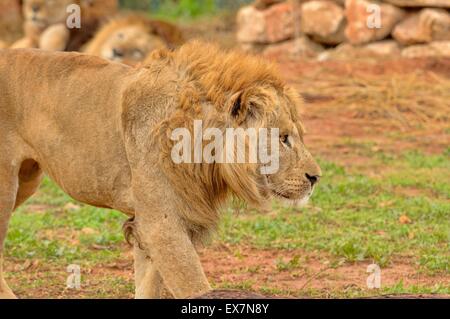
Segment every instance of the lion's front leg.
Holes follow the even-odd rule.
[[[135,259],[134,263],[135,273],[135,285],[136,289],[135,296],[136,299],[171,299],[174,297],[172,295],[165,286],[161,276],[158,271],[155,265],[147,255],[143,249],[142,249],[136,244],[134,247],[134,255]]]
[[[151,216],[144,214],[136,216],[136,240],[140,242],[140,247],[135,248],[136,266],[136,298],[158,298],[165,297],[165,288],[174,298],[185,298],[207,292],[211,289],[201,265],[199,257],[183,223],[176,214],[164,213],[159,214],[152,212]]]

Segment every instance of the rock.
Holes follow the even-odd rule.
[[[267,10],[261,11],[252,6],[246,6],[239,10],[237,17],[237,38],[239,42],[246,43],[267,43],[267,44],[280,42],[292,38],[295,33],[295,27],[294,23],[295,17],[293,7],[291,3],[281,3],[268,8]]]
[[[440,41],[438,42],[432,42],[428,44],[416,45],[410,46],[402,50],[402,56],[407,58],[426,57],[450,57],[450,41]]]
[[[396,26],[392,34],[395,39],[402,44],[407,45],[422,43],[428,43],[434,41],[445,41],[450,40],[450,15],[445,9],[422,9],[420,12],[413,14]]]
[[[345,32],[346,36],[350,43],[355,44],[362,44],[383,39],[389,35],[397,23],[405,16],[405,12],[403,10],[389,4],[381,4],[376,2],[363,0],[346,0],[346,7],[345,11],[347,19],[347,26]],[[378,16],[373,10],[377,8],[380,10]]]
[[[382,2],[390,3],[397,6],[406,7],[445,7],[450,8],[450,1],[448,0],[385,0]]]
[[[325,0],[314,0],[303,4],[301,8],[301,31],[310,36],[314,41],[326,44],[330,44],[333,45],[341,43],[345,41],[345,28],[346,22],[343,8],[331,1]]]
[[[360,59],[369,58],[373,60],[373,58],[377,58],[379,56],[393,56],[401,54],[401,50],[400,46],[396,41],[392,40],[384,40],[382,41],[374,42],[366,45],[360,46],[353,45],[349,43],[343,43],[332,49],[327,50],[317,56],[318,61],[333,60],[343,60],[347,61],[350,59]]]
[[[294,56],[315,57],[320,53],[324,51],[324,47],[319,44],[312,41],[306,36],[303,36],[293,40],[288,41],[278,44],[274,44],[267,47],[263,52],[264,56],[269,57],[275,58],[279,56]]]
[[[383,41],[382,41],[371,43],[365,46],[364,49],[371,53],[373,53],[379,55],[399,55],[401,52],[400,46],[396,41],[392,40],[385,40]]]

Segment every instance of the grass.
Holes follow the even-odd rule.
[[[388,78],[372,75],[366,71],[353,74],[348,74],[344,77],[340,74],[336,74],[327,69],[323,69],[310,77],[304,76],[300,79],[296,78],[297,83],[303,83],[303,93],[314,95],[315,92],[320,92],[325,97],[332,98],[328,104],[329,108],[352,114],[352,116],[365,119],[376,120],[382,119],[387,122],[405,129],[417,128],[435,122],[447,123],[449,119],[450,81],[447,77],[439,76],[435,74],[429,75],[420,70],[398,74],[391,74]],[[314,87],[310,86],[311,81],[315,83]]]
[[[113,211],[100,209],[85,205],[77,204],[60,190],[54,183],[46,178],[38,194],[31,199],[26,206],[20,207],[11,220],[6,247],[9,256],[20,259],[29,258],[34,258],[50,260],[65,264],[78,263],[89,264],[108,261],[116,259],[120,253],[120,248],[116,245],[123,242],[123,236],[121,232],[121,228],[125,218],[123,214]],[[36,212],[30,212],[36,206],[43,210]],[[73,203],[74,208],[66,209],[68,203]]]
[[[361,171],[353,171],[325,160],[320,163],[325,174],[314,195],[308,208],[301,209],[286,207],[274,201],[272,213],[264,213],[240,207],[237,214],[234,204],[226,211],[215,241],[226,244],[252,246],[255,250],[268,248],[283,250],[301,249],[318,254],[325,253],[335,257],[330,268],[361,261],[374,261],[382,267],[393,267],[398,259],[406,259],[423,274],[437,276],[450,273],[450,165],[447,150],[440,155],[428,155],[418,152],[409,152],[398,155],[373,153],[370,160],[379,167],[378,174],[369,176]],[[66,266],[73,263],[89,268],[115,262],[119,259],[124,249],[121,227],[126,217],[118,212],[100,209],[74,202],[47,178],[39,191],[28,203],[16,211],[12,218],[6,244],[6,258],[20,264],[30,260],[38,260],[64,272]],[[447,286],[410,286],[399,283],[381,289],[380,293],[450,293]],[[284,294],[337,297],[365,296],[369,292],[351,288],[337,291],[319,291],[306,287],[302,292],[290,292]],[[304,260],[302,256],[293,255],[290,259],[277,259],[275,267],[279,273],[294,273],[303,266]],[[132,283],[120,278],[105,278],[100,287],[107,284],[120,296],[132,290]],[[239,288],[252,289],[254,283],[251,279],[241,281],[220,283],[221,288]],[[49,284],[46,279],[38,278],[27,284],[34,290]],[[262,292],[282,292],[268,285],[258,288]],[[399,219],[403,215],[409,216],[410,223],[402,224]],[[260,272],[258,267],[249,267],[246,272],[253,274]],[[98,288],[96,296],[107,296],[108,292]],[[54,278],[50,271],[43,278]],[[127,283],[121,289],[117,283]]]
[[[450,272],[450,256],[449,252],[450,232],[450,163],[445,154],[430,156],[415,152],[382,160],[390,169],[376,177],[370,178],[363,174],[349,172],[343,167],[327,162],[320,163],[325,175],[314,194],[310,208],[300,210],[284,207],[274,202],[273,209],[277,214],[262,215],[256,211],[251,211],[246,215],[237,218],[231,209],[226,213],[219,235],[220,240],[233,244],[250,243],[256,247],[263,248],[290,249],[302,248],[311,251],[325,251],[350,262],[373,260],[381,266],[388,266],[396,257],[411,257],[422,271],[429,273]],[[411,197],[401,191],[405,188],[413,187],[419,194]],[[412,220],[411,224],[403,224],[398,220],[404,214]]]
[[[225,2],[223,4],[216,0],[181,0],[177,1],[169,0],[121,0],[120,3],[122,8],[127,9],[139,10],[151,13],[156,16],[162,18],[174,19],[175,18],[191,19],[206,16],[210,16],[225,8],[235,8],[239,6],[235,5],[231,5]]]

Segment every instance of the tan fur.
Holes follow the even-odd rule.
[[[86,53],[104,57],[104,58],[121,62],[132,65],[142,62],[151,51],[165,47],[174,48],[182,44],[183,40],[181,33],[177,27],[169,23],[157,20],[152,20],[140,15],[133,14],[114,18],[100,29],[92,40],[83,51]]]
[[[39,48],[51,51],[62,51],[66,50],[73,51],[79,50],[84,44],[90,40],[102,21],[109,15],[115,14],[118,8],[118,4],[117,0],[54,0],[50,1],[42,0],[24,0],[23,7],[23,14],[25,19],[24,26],[25,37],[12,45],[12,48]],[[66,20],[68,15],[66,9],[71,4],[79,5],[81,9],[81,28],[68,29],[66,26]]]
[[[21,8],[20,5],[19,0],[0,0],[0,39],[7,43],[13,43],[21,36],[22,24]]]
[[[108,18],[117,14],[119,7],[118,0],[79,0],[81,8],[82,22],[81,30],[76,28],[70,30],[70,38],[66,50],[69,51],[80,51],[82,47],[92,39],[102,24],[106,22]]]
[[[73,3],[78,5],[78,0],[55,0],[51,1],[41,0],[24,0],[23,3],[22,8],[24,19],[24,29],[25,37],[19,40],[11,46],[14,48],[40,48],[40,43],[42,40],[45,45],[51,44],[55,44],[55,47],[45,47],[45,49],[52,50],[59,50],[66,47],[68,30],[65,28],[65,24],[67,16],[66,7]],[[48,28],[53,28],[48,33],[45,32]],[[53,26],[57,26],[55,29]]]
[[[318,176],[322,173],[302,143],[303,130],[296,110],[302,105],[295,93],[278,76],[275,68],[260,59],[234,52],[224,53],[214,46],[193,42],[174,52],[158,51],[140,69],[90,56],[71,53],[48,53],[31,50],[0,50],[0,80],[0,92],[0,150],[0,246],[2,248],[11,212],[37,190],[44,171],[66,192],[78,201],[100,207],[112,208],[134,217],[124,228],[133,233],[138,241],[135,245],[136,298],[176,297],[181,298],[200,294],[210,290],[194,245],[213,230],[219,219],[218,209],[234,194],[256,205],[264,205],[273,197],[281,196],[296,201],[307,199],[312,193],[313,186],[304,175]],[[193,119],[202,119],[205,127],[215,127],[222,130],[228,127],[276,127],[280,129],[280,171],[270,176],[259,174],[259,164],[175,164],[169,156],[175,142],[169,138],[173,129],[183,127],[192,130]],[[0,297],[13,296],[0,271]],[[284,135],[289,135],[290,147],[281,140]]]

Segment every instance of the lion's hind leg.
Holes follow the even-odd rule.
[[[5,281],[3,274],[3,258],[4,242],[6,238],[9,221],[14,210],[16,208],[28,199],[37,189],[42,179],[43,174],[37,162],[30,160],[23,161],[19,168],[11,167],[11,164],[1,164],[9,162],[4,160],[0,162],[0,299],[9,298],[15,298],[15,296]]]
[[[14,210],[19,181],[17,177],[14,173],[14,169],[5,167],[0,164],[0,299],[11,298],[15,298],[15,296],[6,283],[3,274],[3,256],[4,242],[6,237],[9,221],[13,210]]]

